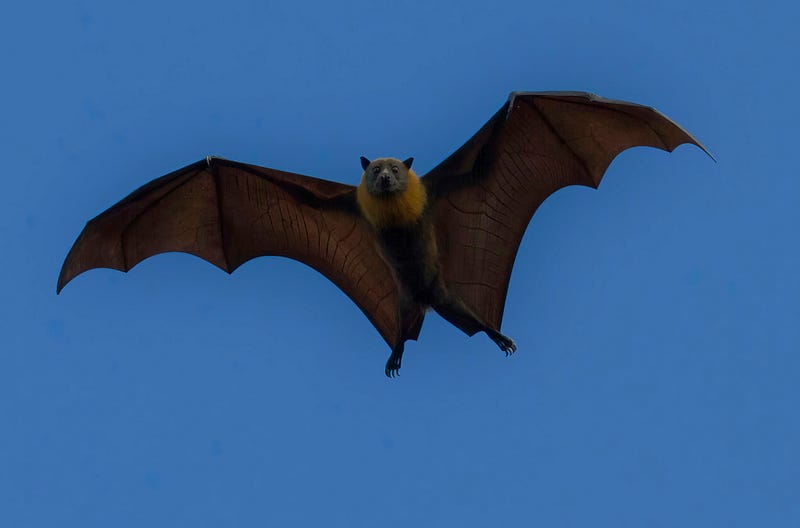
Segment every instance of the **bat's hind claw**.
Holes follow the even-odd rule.
[[[499,332],[492,330],[487,330],[486,332],[489,336],[507,356],[511,355],[515,352],[517,348],[515,342],[510,338],[504,335]]]
[[[394,349],[391,354],[386,364],[385,369],[385,375],[390,378],[392,378],[399,375],[399,370],[401,366],[403,351],[403,345],[401,345]]]

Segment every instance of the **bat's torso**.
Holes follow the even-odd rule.
[[[436,244],[431,222],[427,219],[427,215],[424,215],[411,225],[389,226],[377,231],[381,252],[394,271],[395,277],[404,290],[415,302],[428,306],[434,302],[435,286],[439,271]]]
[[[357,201],[362,214],[371,225],[379,242],[381,253],[392,269],[395,278],[405,293],[417,303],[428,305],[432,303],[439,271],[437,249],[434,231],[427,205],[427,194],[423,184],[412,171],[408,170],[406,187],[400,192],[385,196],[376,197],[369,193],[363,181],[357,190]]]

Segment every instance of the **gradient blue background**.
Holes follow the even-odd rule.
[[[412,2],[281,3],[269,2],[32,2],[4,8],[0,136],[2,158],[0,370],[0,523],[3,527],[280,526],[800,526],[800,369],[798,211],[798,9],[791,2],[576,2]],[[356,184],[360,173],[359,156],[412,156],[423,173],[469,138],[515,90],[583,90],[655,106],[690,130],[716,154],[716,164],[695,147],[683,146],[671,155],[644,147],[625,152],[613,162],[599,191],[570,187],[543,204],[525,235],[512,277],[503,329],[520,347],[509,360],[483,335],[470,339],[431,313],[418,342],[408,345],[401,378],[389,382],[382,373],[388,349],[360,311],[326,279],[304,266],[285,259],[256,259],[229,276],[195,257],[173,253],[148,260],[127,275],[102,269],[80,276],[56,298],[55,283],[62,260],[85,222],[144,182],[210,154]]]

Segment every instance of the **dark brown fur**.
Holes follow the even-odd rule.
[[[386,365],[386,374],[393,377],[400,368],[406,340],[417,340],[426,312],[429,307],[470,336],[480,331],[487,333],[507,354],[515,352],[516,346],[512,340],[487,324],[474,314],[454,292],[450,292],[440,274],[437,243],[433,223],[427,210],[411,225],[384,227],[376,231],[382,254],[389,264],[401,291],[398,302],[398,313],[402,330],[401,340],[393,349]]]

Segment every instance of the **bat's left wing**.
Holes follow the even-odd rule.
[[[623,150],[636,146],[649,146],[671,151],[682,143],[692,143],[709,153],[691,134],[653,108],[626,102],[606,99],[584,92],[536,92],[532,93],[512,93],[507,103],[463,146],[422,178],[428,191],[438,238],[443,279],[487,325],[500,329],[510,274],[519,244],[531,217],[542,202],[554,192],[568,185],[582,185],[596,188],[613,158]]]
[[[195,163],[148,183],[87,223],[65,260],[58,281],[57,292],[82,271],[101,267],[127,271],[144,259],[159,253],[175,251],[193,254],[230,273],[246,261],[259,256],[276,255],[288,257],[304,263],[322,273],[348,295],[372,322],[391,347],[401,338],[396,305],[397,289],[390,270],[378,252],[371,229],[355,208],[354,187],[312,177],[212,157]]]

